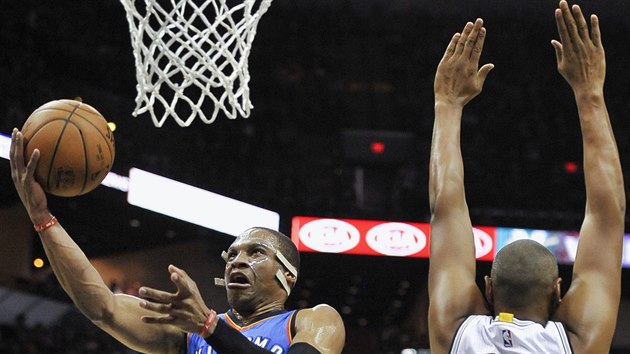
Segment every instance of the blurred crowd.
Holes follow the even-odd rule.
[[[136,354],[99,329],[76,310],[72,310],[61,317],[59,322],[51,326],[46,326],[39,324],[31,326],[26,325],[24,316],[18,316],[13,324],[7,325],[0,325],[0,353],[9,354],[37,354],[41,353],[56,354]]]

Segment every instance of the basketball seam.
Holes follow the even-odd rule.
[[[83,119],[85,123],[86,123],[92,126],[105,142],[108,142],[109,140],[106,136],[97,125],[94,124],[94,123],[84,116],[78,113],[77,113],[72,116],[77,117]],[[107,145],[107,149],[109,150],[110,156],[112,156],[112,164],[115,157],[115,156],[110,145],[111,144],[104,144]],[[84,109],[81,110],[92,114],[97,113],[97,115],[105,120],[105,118],[99,113],[92,111]],[[110,167],[112,166],[107,166]]]
[[[81,107],[82,103],[79,103],[73,111],[73,113],[68,118],[68,123],[72,123],[73,126],[77,127],[78,132],[81,139],[83,151],[84,165],[84,177],[82,186],[80,190],[79,195],[83,194],[87,184],[88,178],[89,169],[88,152],[82,129],[78,128],[77,124],[75,122],[71,122],[72,117],[80,116],[75,112]],[[80,117],[84,119],[86,118]]]
[[[55,144],[55,148],[51,156],[50,163],[48,167],[48,174],[46,184],[47,182],[47,189],[51,190],[51,177],[52,169],[59,146],[59,144],[62,138],[67,126],[70,122],[70,119],[76,110],[81,104],[80,103],[74,107],[72,111],[68,112],[68,116],[64,120],[65,122],[58,136]],[[84,184],[81,190],[82,192],[86,184]]]

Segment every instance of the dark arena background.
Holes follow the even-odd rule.
[[[128,25],[122,4],[115,0],[51,1],[3,1],[0,7],[0,133],[7,136],[38,106],[53,99],[81,97],[117,125],[114,173],[127,177],[132,166],[280,213],[280,230],[290,236],[293,216],[304,216],[428,223],[429,219],[428,196],[428,161],[433,118],[433,76],[451,34],[461,30],[465,22],[482,16],[488,32],[481,63],[495,63],[482,92],[464,111],[462,138],[468,202],[474,225],[555,230],[579,230],[585,203],[581,165],[581,140],[574,100],[570,88],[556,70],[556,59],[550,41],[557,37],[553,13],[558,1],[544,0],[275,0],[260,22],[249,60],[251,97],[254,108],[249,118],[232,120],[220,115],[210,126],[198,121],[183,129],[171,121],[157,129],[146,114],[133,118],[136,78]],[[225,293],[211,285],[213,277],[223,275],[220,254],[234,237],[130,205],[124,192],[103,186],[79,198],[49,198],[49,207],[114,288],[131,293],[138,283],[171,289],[166,266],[173,263],[187,270],[197,282],[208,304],[225,310]],[[327,302],[342,314],[347,330],[346,354],[428,352],[427,315],[427,259],[306,252],[302,254],[302,274],[287,306],[304,307]],[[8,159],[0,159],[0,353],[130,353],[82,317],[58,285],[12,185]],[[597,13],[600,19],[607,62],[606,98],[627,181],[630,176],[630,1],[619,0],[586,0],[579,2],[586,14]],[[624,268],[622,301],[612,353],[630,353],[630,270]],[[374,151],[358,149],[354,142],[375,137],[387,144],[403,146],[395,155],[376,156]],[[571,267],[564,264],[560,269],[566,285],[570,284]],[[478,262],[479,278],[489,272],[489,262]],[[31,261],[40,256],[45,264],[39,269]]]

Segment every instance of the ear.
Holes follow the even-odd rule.
[[[560,304],[562,300],[562,296],[561,289],[562,278],[560,277],[558,277],[554,282],[554,292],[553,297],[554,301],[556,304]]]
[[[297,279],[298,278],[291,273],[292,272],[286,271],[285,270],[284,275],[289,285],[291,289],[292,288],[295,286]]]
[[[491,306],[492,306],[494,301],[493,296],[492,281],[491,277],[486,275],[485,277],[484,275],[485,289],[485,293],[486,299]]]
[[[561,294],[561,288],[562,278],[558,277],[554,281],[551,299],[551,302],[549,308],[549,315],[551,318],[554,314],[556,310],[562,301]]]

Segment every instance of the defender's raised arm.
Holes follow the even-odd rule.
[[[432,215],[431,222],[431,239],[429,281],[429,324],[430,340],[432,352],[439,353],[446,352],[460,323],[470,314],[487,312],[482,295],[475,282],[475,252],[472,233],[472,227],[465,198],[463,162],[460,143],[461,120],[463,107],[472,99],[480,93],[484,82],[493,65],[488,63],[479,69],[479,61],[485,39],[486,31],[480,18],[473,22],[467,23],[461,34],[457,33],[453,36],[437,69],[434,85],[435,97],[435,117],[431,149],[429,185],[430,206]]]
[[[590,28],[578,5],[569,6],[566,1],[561,1],[555,15],[560,40],[551,41],[556,53],[558,70],[573,90],[578,110],[583,143],[583,158],[586,193],[585,217],[580,232],[580,239],[573,271],[572,283],[553,319],[566,322],[576,352],[592,353],[607,352],[610,348],[615,328],[621,289],[621,265],[625,212],[625,190],[619,156],[604,98],[604,84],[606,72],[606,60],[602,44],[598,16],[590,15]]]

